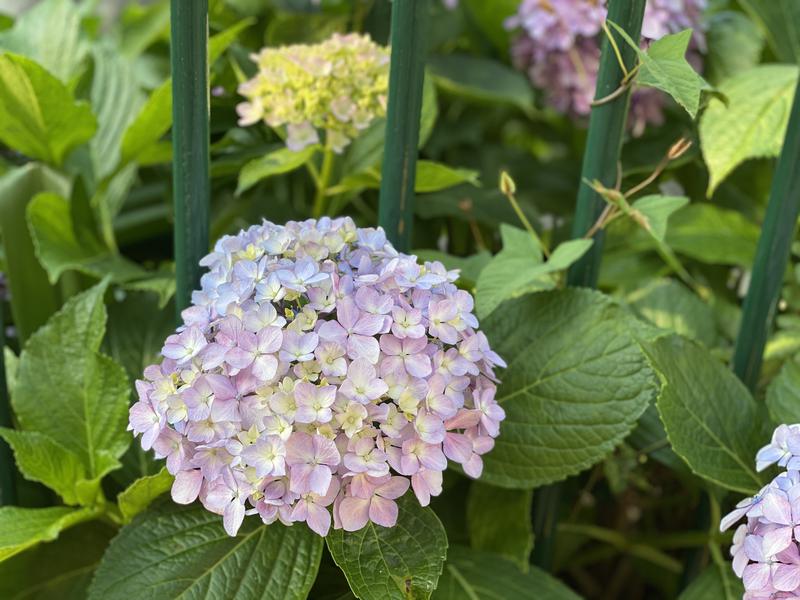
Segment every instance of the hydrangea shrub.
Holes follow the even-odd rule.
[[[162,363],[148,367],[136,385],[140,400],[130,409],[130,426],[146,451],[152,448],[175,477],[171,496],[177,503],[191,503],[198,497],[208,510],[222,515],[226,532],[235,536],[246,514],[258,514],[265,523],[303,521],[323,537],[332,526],[354,532],[370,521],[389,528],[397,522],[397,499],[411,489],[422,506],[442,491],[442,474],[451,460],[476,479],[482,472],[482,455],[491,450],[505,412],[496,402],[495,366],[506,366],[478,329],[471,294],[456,287],[457,271],[449,271],[439,262],[418,263],[415,257],[396,252],[381,229],[357,229],[350,218],[324,219],[275,225],[267,222],[221,239],[201,264],[209,268],[176,333],[165,340]]]
[[[285,127],[287,148],[296,151],[320,142],[322,132],[328,147],[340,154],[354,138],[377,118],[385,116],[387,104],[389,65],[389,53],[387,48],[375,44],[368,36],[353,33],[345,35],[336,34],[320,44],[310,45],[297,44],[275,48],[267,47],[252,56],[259,69],[253,78],[241,84],[238,91],[247,101],[238,105],[239,125],[246,126],[262,121],[273,128]]]

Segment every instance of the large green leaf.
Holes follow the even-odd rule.
[[[700,135],[703,154],[710,173],[708,192],[709,197],[721,182],[740,164],[748,159],[778,156],[783,143],[798,77],[797,66],[779,65],[761,65],[727,79],[719,86],[719,90],[727,99],[727,104],[718,99],[712,99],[700,122]]]
[[[111,470],[119,466],[118,458],[123,454],[130,442],[130,436],[125,432],[130,388],[124,369],[108,357],[98,352],[105,331],[106,311],[102,300],[107,286],[104,282],[70,299],[41,329],[29,339],[20,357],[18,380],[11,401],[22,430],[37,432],[49,437],[79,458],[87,478],[97,490],[97,480]],[[90,490],[83,490],[84,501],[89,501]]]
[[[45,0],[34,4],[18,18],[11,29],[0,33],[0,49],[23,55],[35,61],[63,82],[68,84],[82,69],[83,61],[87,54],[89,45],[81,30],[81,11],[73,0]]]
[[[273,176],[287,173],[299,168],[309,161],[320,148],[319,145],[312,145],[296,152],[286,148],[280,148],[261,157],[245,164],[240,173],[236,193],[240,194],[249,189],[262,180]]]
[[[88,104],[82,101],[76,101],[65,85],[35,62],[22,56],[8,53],[0,55],[0,141],[25,155],[60,167],[68,153],[77,146],[89,140],[95,132],[97,124]]]
[[[126,522],[130,522],[136,515],[146,510],[153,501],[172,487],[173,477],[164,467],[158,473],[140,478],[135,481],[118,495],[117,499],[120,511]]]
[[[512,562],[491,553],[472,550],[453,545],[448,552],[448,558],[433,600],[514,600],[528,598],[539,600],[580,600],[579,596],[562,583],[545,572],[533,566],[527,574],[522,573]]]
[[[49,191],[67,195],[69,188],[68,182],[56,173],[41,165],[29,164],[10,171],[0,178],[0,232],[5,250],[6,273],[11,294],[11,306],[13,318],[20,341],[23,342],[56,311],[59,305],[58,294],[48,281],[47,274],[37,260],[27,224],[26,209],[31,199],[40,192]]]
[[[499,62],[484,58],[456,54],[431,57],[428,61],[430,71],[441,88],[453,94],[473,100],[497,104],[508,104],[519,108],[526,113],[531,113],[534,105],[533,91],[529,82],[523,75]]]
[[[657,406],[673,450],[682,457],[696,474],[724,488],[744,493],[754,493],[763,485],[762,478],[754,470],[755,454],[764,441],[759,438],[762,432],[761,421],[756,404],[748,391],[729,369],[699,345],[676,335],[661,338],[644,347],[664,383]]]
[[[323,545],[322,539],[301,523],[288,528],[280,523],[265,527],[258,517],[247,518],[238,535],[230,538],[224,531],[220,516],[209,512],[198,505],[180,507],[167,501],[138,516],[113,540],[98,569],[89,594],[89,600],[128,600],[132,598],[159,600],[181,599],[230,598],[238,600],[301,600],[306,598],[316,576]]]
[[[532,490],[512,490],[500,488],[479,482],[473,482],[470,487],[467,503],[467,522],[471,547],[477,550],[492,552],[501,555],[513,561],[523,571],[528,572],[530,553],[534,544],[531,516]]]
[[[630,315],[626,310],[600,293],[582,289],[535,293],[503,303],[481,324],[494,350],[507,360],[508,368],[498,376],[503,380],[496,397],[507,414],[494,449],[484,456],[485,467],[483,476],[487,482],[504,487],[529,488],[560,480],[577,473],[602,460],[626,437],[659,389],[658,378],[629,330]]]
[[[66,507],[36,508],[26,508],[6,506],[0,508],[0,561],[3,561],[41,542],[56,539],[60,531],[88,518],[94,513],[89,509],[74,509]]]
[[[0,596],[6,600],[84,600],[95,568],[111,538],[116,534],[117,529],[103,522],[94,521],[81,524],[62,532],[56,541],[41,544],[0,563]]]
[[[750,14],[756,18],[766,34],[772,49],[781,62],[796,63],[800,62],[800,5],[794,0],[740,0],[741,4]]]
[[[728,565],[720,566],[712,564],[703,571],[679,596],[677,600],[740,600],[743,596],[744,590],[741,580],[735,577],[732,569]]]
[[[793,360],[789,360],[783,366],[778,375],[770,384],[767,390],[766,401],[771,417],[778,423],[792,424],[800,422],[800,364]]]
[[[705,61],[705,73],[711,82],[718,84],[726,79],[755,67],[760,61],[765,43],[765,36],[755,23],[745,15],[739,12],[729,11],[723,11],[712,14],[708,19],[708,28],[706,32],[708,51]]]
[[[399,500],[399,517],[396,527],[385,528],[369,522],[363,529],[352,533],[334,529],[327,537],[327,545],[337,565],[342,569],[354,594],[362,600],[424,600],[430,597],[437,585],[447,551],[447,540],[443,526],[431,509],[421,507],[410,492]]]

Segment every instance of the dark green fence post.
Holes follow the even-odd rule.
[[[391,26],[391,59],[386,133],[379,207],[379,225],[384,228],[390,241],[401,251],[408,251],[411,243],[416,165],[423,91],[428,20],[428,0],[393,0]]]
[[[12,428],[11,413],[5,371],[4,353],[5,343],[5,324],[4,320],[5,282],[0,280],[0,427]],[[0,440],[0,506],[16,504],[16,485],[15,464],[11,449],[5,441]]]
[[[173,172],[174,234],[176,273],[176,309],[178,313],[189,305],[192,290],[198,287],[201,271],[197,261],[208,252],[209,244],[209,104],[207,47],[208,43],[208,0],[171,0],[171,53],[173,108]]]
[[[583,161],[582,174],[572,232],[574,238],[583,237],[597,220],[606,204],[602,197],[585,183],[597,180],[610,189],[615,186],[618,176],[618,166],[629,105],[630,90],[611,101],[592,108],[587,141]],[[603,246],[604,233],[600,230],[594,237],[593,247],[569,270],[568,283],[575,286],[596,287],[597,283]],[[623,28],[635,41],[640,37],[646,0],[610,0],[607,18]],[[595,99],[605,98],[619,88],[624,75],[612,46],[607,38],[603,42]],[[621,41],[618,45],[624,63],[629,72],[636,60],[635,50]]]
[[[769,201],[752,271],[752,275],[744,305],[740,328],[736,343],[733,362],[733,371],[752,391],[756,387],[761,369],[764,350],[779,298],[794,236],[800,207],[800,83],[798,83],[784,144],[775,172]]]

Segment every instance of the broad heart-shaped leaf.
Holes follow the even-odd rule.
[[[800,23],[800,4],[792,0],[740,0],[743,8],[760,23],[766,34],[772,50],[781,62],[790,63],[800,63],[800,35],[798,35],[798,23]]]
[[[293,151],[288,148],[280,148],[262,157],[249,162],[243,166],[239,176],[236,194],[240,194],[249,189],[260,181],[269,177],[290,172],[299,168],[309,161],[321,147],[315,144],[298,151]]]
[[[0,50],[5,50],[25,56],[35,61],[67,85],[80,72],[90,44],[84,37],[81,27],[82,14],[76,3],[71,0],[46,0],[35,4],[30,3],[31,8],[25,11],[15,22],[11,29],[0,33]]]
[[[68,194],[69,182],[54,171],[40,164],[30,163],[10,171],[0,178],[0,232],[5,250],[5,266],[11,298],[11,310],[21,344],[57,310],[59,303],[57,291],[50,285],[46,273],[36,258],[33,243],[27,226],[26,209],[31,199],[40,192],[46,191]]]
[[[719,90],[728,100],[727,105],[717,99],[711,100],[700,121],[699,130],[703,155],[710,173],[708,196],[712,195],[719,184],[740,164],[748,159],[778,156],[783,143],[798,77],[798,67],[789,65],[761,65],[734,76],[720,84]]]
[[[730,565],[719,566],[712,563],[679,595],[678,600],[740,600],[744,594],[744,590],[741,580],[735,576]]]
[[[0,508],[0,561],[7,559],[41,542],[56,539],[60,531],[81,521],[91,518],[94,513],[89,509],[76,509],[65,507],[37,508],[26,508],[8,506]]]
[[[767,390],[766,402],[770,415],[776,423],[791,424],[800,423],[800,364],[792,359],[784,364],[779,373],[770,384]]]
[[[657,402],[657,407],[674,451],[685,460],[694,473],[724,488],[747,494],[755,493],[763,486],[763,480],[754,470],[755,454],[764,441],[760,436],[762,432],[762,417],[757,410],[757,405],[746,388],[725,365],[709,354],[708,350],[676,334],[645,345],[645,351],[662,378],[663,386]]]
[[[74,221],[69,201],[59,195],[45,192],[37,195],[30,203],[27,210],[28,221],[38,257],[41,263],[45,268],[52,284],[56,284],[63,271],[75,270],[99,278],[109,275],[114,282],[125,282],[148,277],[148,272],[138,265],[111,251],[91,232],[80,236],[79,229],[82,225]]]
[[[659,389],[658,378],[629,330],[630,313],[603,294],[585,289],[569,289],[531,294],[504,303],[481,324],[494,350],[508,362],[508,368],[498,374],[502,381],[496,396],[507,415],[494,449],[484,456],[484,480],[492,484],[512,488],[531,488],[560,480],[577,473],[602,460],[626,437]]]
[[[385,528],[369,522],[362,530],[351,532],[332,530],[326,539],[329,550],[334,560],[344,573],[354,594],[362,600],[427,600],[436,587],[447,552],[447,538],[442,524],[431,509],[421,507],[412,493],[408,493],[399,500],[399,517],[396,527]]]
[[[239,600],[304,600],[316,576],[322,551],[323,540],[302,524],[287,527],[280,524],[264,526],[258,517],[247,518],[237,537],[228,537],[223,528],[220,516],[207,511],[197,504],[181,507],[166,501],[134,518],[132,523],[124,527],[108,548],[89,591],[89,600],[127,600],[134,598],[159,600],[182,599],[229,598]]]
[[[11,401],[22,430],[38,432],[49,437],[79,458],[88,480],[95,481],[119,465],[118,459],[130,444],[130,437],[125,431],[130,388],[124,369],[108,357],[98,352],[105,330],[106,315],[103,298],[107,285],[105,281],[67,301],[60,311],[30,338],[20,357],[17,383]]]
[[[77,146],[89,140],[96,130],[97,122],[87,103],[75,100],[65,85],[35,62],[22,56],[8,53],[0,55],[0,141],[23,154],[60,167],[68,153]]]
[[[676,196],[648,195],[637,200],[633,203],[632,207],[644,220],[637,220],[645,229],[649,233],[659,242],[663,242],[666,234],[669,217],[675,212],[689,203],[688,197]]]
[[[511,562],[495,554],[473,550],[457,546],[451,546],[448,552],[448,559],[438,586],[432,600],[521,600],[527,598],[538,600],[580,600],[579,596],[558,580],[536,567],[530,567],[529,573],[523,573]]]
[[[158,473],[140,478],[135,481],[118,495],[117,499],[120,510],[126,522],[130,522],[136,515],[145,510],[157,498],[170,489],[174,478],[166,469],[162,468]]]
[[[685,55],[692,37],[692,29],[687,29],[678,33],[667,35],[653,42],[646,50],[642,50],[621,27],[609,20],[609,23],[637,53],[641,65],[635,80],[638,84],[659,89],[670,95],[694,118],[699,110],[701,94],[704,90],[711,89],[709,85],[686,60]]]
[[[494,104],[505,104],[518,107],[524,112],[530,114],[534,106],[533,90],[527,78],[498,61],[461,54],[453,54],[432,57],[428,59],[429,68],[439,86],[448,92],[473,100]]]
[[[529,560],[534,541],[531,518],[532,490],[514,490],[499,488],[475,480],[470,486],[467,502],[467,522],[471,548],[478,550],[492,552],[513,561],[522,571],[527,572],[529,568]]]

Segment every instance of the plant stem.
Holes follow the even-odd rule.
[[[324,215],[327,206],[327,199],[326,195],[332,174],[335,156],[334,152],[330,147],[326,145],[321,170],[319,176],[315,181],[316,185],[316,192],[312,212],[312,216],[317,219]]]

